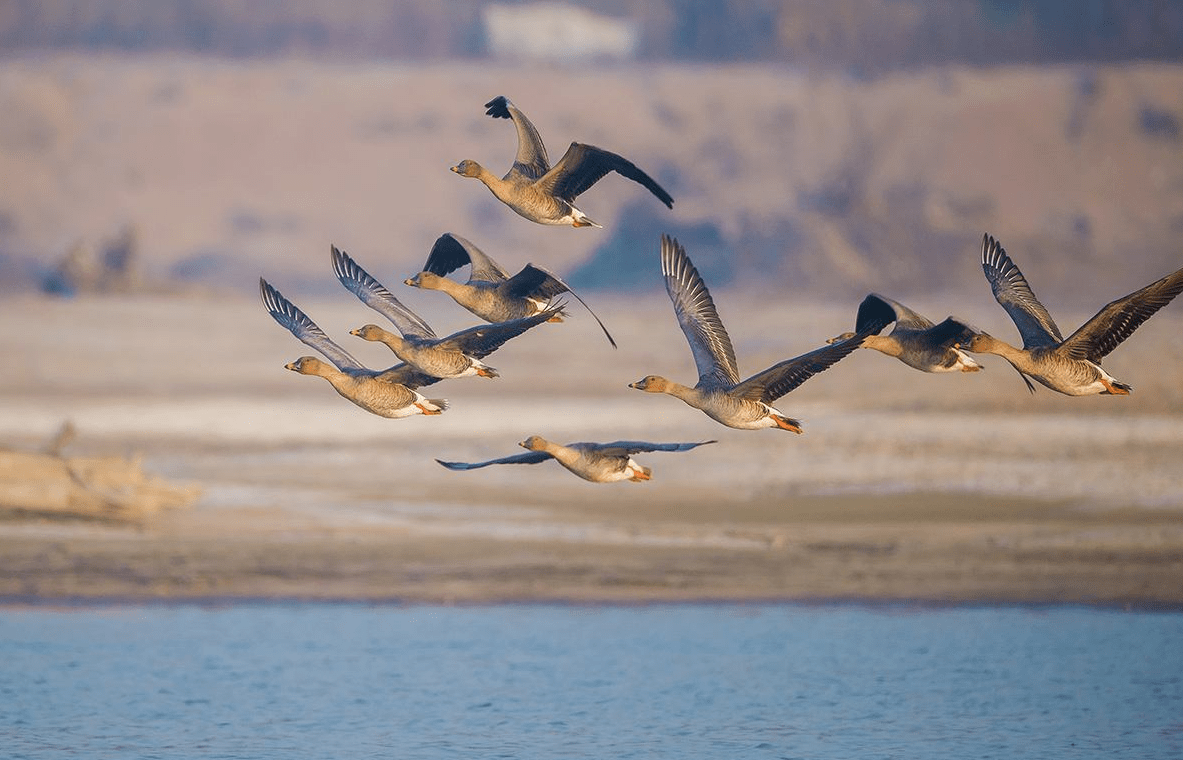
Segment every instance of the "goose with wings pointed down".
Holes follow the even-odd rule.
[[[651,469],[636,462],[631,456],[638,453],[660,451],[672,452],[687,451],[716,441],[707,441],[692,443],[654,443],[639,441],[619,441],[608,443],[581,442],[560,444],[535,435],[519,443],[528,452],[475,463],[451,462],[436,459],[440,464],[451,470],[471,470],[499,464],[536,464],[553,458],[562,466],[582,479],[594,482],[613,482],[626,480],[637,482],[651,480]]]

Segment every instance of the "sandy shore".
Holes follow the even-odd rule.
[[[56,520],[9,512],[0,523],[0,596],[8,600],[309,598],[475,602],[495,600],[865,599],[946,602],[1066,602],[1178,608],[1183,602],[1183,380],[1179,366],[1153,366],[1156,351],[1179,357],[1183,318],[1165,310],[1113,355],[1109,369],[1138,389],[1128,398],[1068,399],[1044,391],[1030,397],[1009,367],[992,361],[981,374],[952,377],[926,376],[869,350],[857,354],[787,396],[783,408],[804,420],[806,435],[726,430],[675,400],[628,391],[627,383],[650,371],[690,378],[693,366],[665,302],[658,295],[640,300],[595,299],[622,348],[610,350],[586,316],[540,329],[495,354],[503,378],[439,384],[454,406],[441,417],[391,421],[370,416],[339,399],[326,384],[281,369],[303,350],[250,299],[11,300],[0,306],[0,343],[10,354],[32,357],[4,375],[0,389],[0,443],[33,448],[67,418],[80,430],[71,452],[140,455],[148,472],[202,489],[197,502],[135,526]],[[432,458],[475,460],[511,453],[532,432],[563,440],[719,440],[689,453],[645,455],[655,479],[643,484],[593,485],[575,479],[553,463],[450,473]],[[852,319],[847,309],[764,304],[746,313],[737,293],[717,295],[745,372],[805,350]],[[344,335],[365,309],[342,298],[300,302],[331,335]],[[464,317],[425,297],[413,305],[446,330]],[[350,350],[377,366],[384,355],[359,341]],[[780,325],[777,335],[758,335],[746,325]],[[925,310],[946,314],[952,302],[935,299]]]

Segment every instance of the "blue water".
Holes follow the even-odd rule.
[[[0,609],[0,758],[951,758],[1183,758],[1183,616],[1081,608],[941,608],[763,605],[397,607],[344,604],[246,604],[221,607],[153,606]]]

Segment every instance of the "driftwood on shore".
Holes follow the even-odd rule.
[[[16,513],[134,522],[142,521],[163,510],[188,506],[197,496],[200,490],[195,486],[174,484],[143,472],[138,457],[128,458],[113,456],[66,456],[61,453],[63,434],[72,435],[72,430],[66,427],[40,452],[0,449],[0,510]]]

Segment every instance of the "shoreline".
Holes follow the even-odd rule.
[[[254,606],[351,606],[405,608],[564,607],[592,609],[697,606],[724,607],[753,607],[850,608],[893,611],[929,611],[947,609],[1027,609],[1032,610],[1074,608],[1135,614],[1183,614],[1183,602],[1153,603],[982,600],[952,601],[901,598],[897,599],[836,597],[832,598],[696,598],[629,600],[506,598],[491,598],[482,600],[444,601],[379,597],[373,598],[341,598],[250,596],[218,596],[171,598],[117,597],[80,597],[60,598],[0,596],[0,612],[27,610],[98,610],[128,608],[179,608],[183,607],[217,609]]]
[[[252,517],[234,509],[202,509],[168,514],[141,527],[97,526],[62,522],[11,524],[0,535],[0,605],[156,604],[343,603],[408,605],[565,604],[835,603],[938,606],[1077,605],[1106,608],[1181,611],[1183,602],[1183,527],[1174,511],[1138,509],[1089,509],[1052,502],[979,498],[966,505],[964,496],[896,494],[885,496],[825,496],[793,499],[796,509],[760,502],[732,506],[735,518],[721,522],[702,519],[693,504],[680,519],[671,518],[665,505],[635,509],[623,520],[594,505],[541,516],[531,509],[526,524],[553,519],[557,528],[534,540],[512,532],[512,515],[500,534],[478,521],[477,527],[445,524],[437,514],[391,527],[359,521],[316,525],[268,511]],[[627,538],[601,540],[597,531],[611,528]]]

